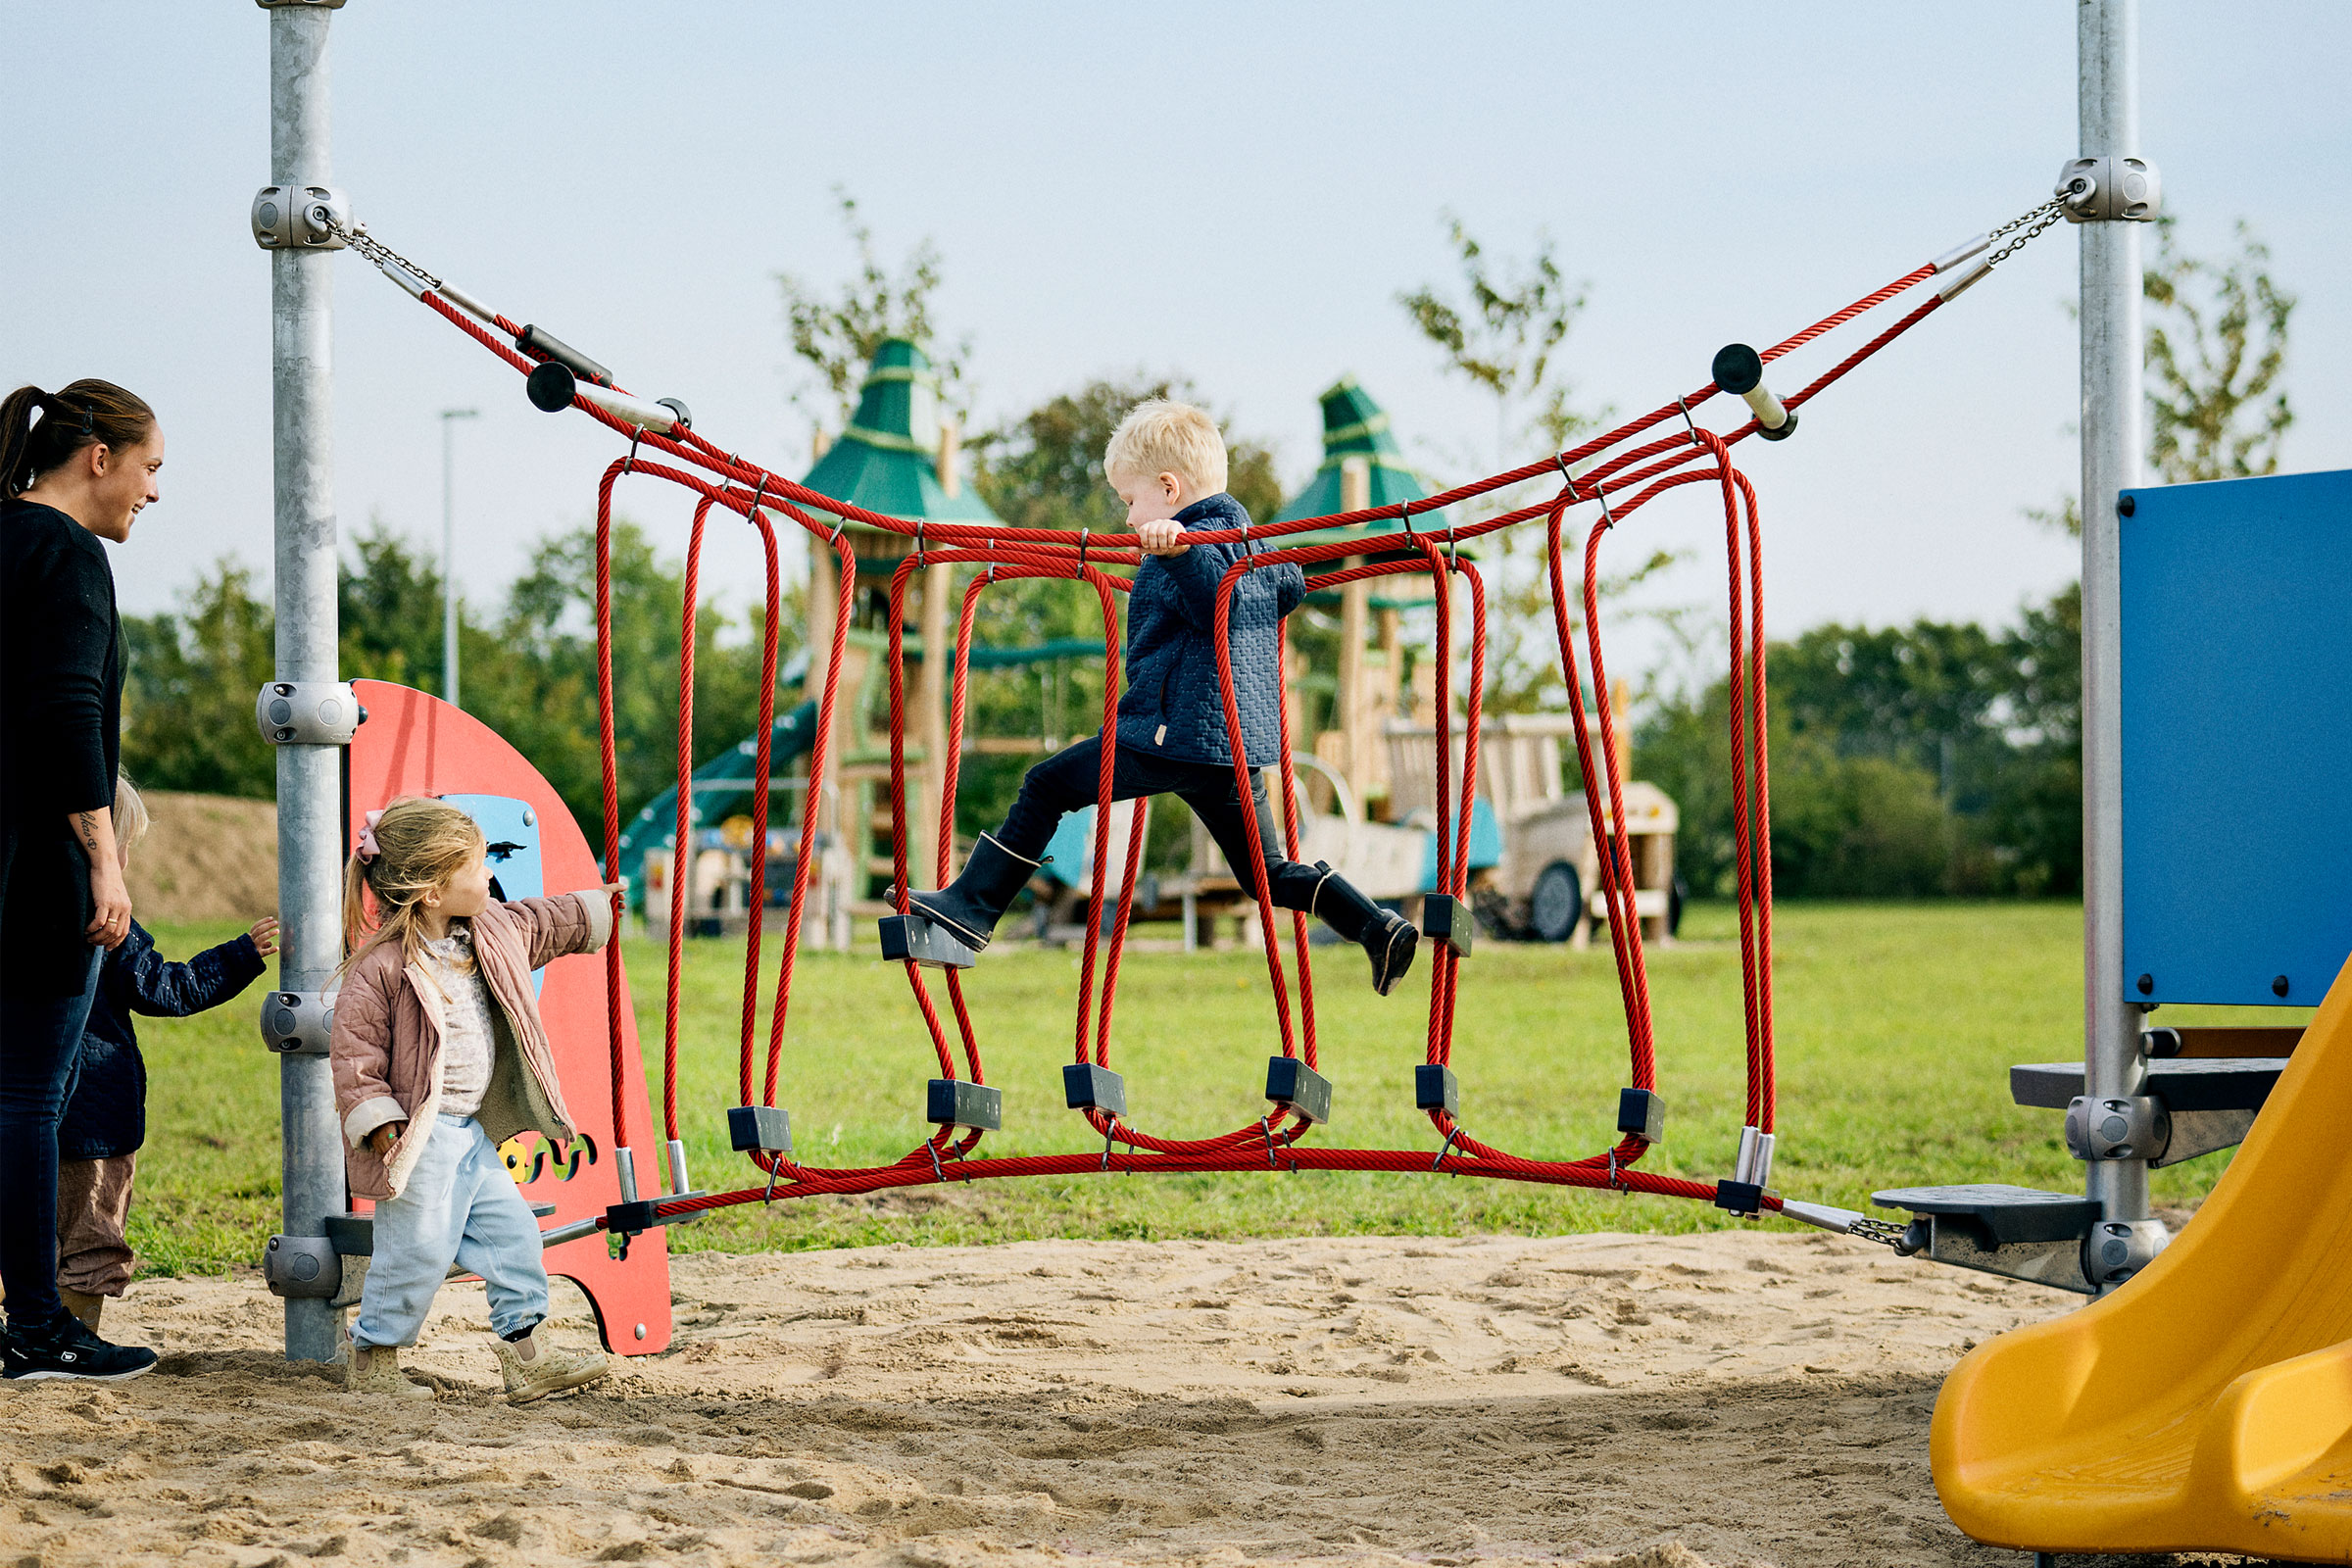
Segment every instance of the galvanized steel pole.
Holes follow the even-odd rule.
[[[331,318],[333,254],[295,247],[270,256],[274,470],[275,671],[278,682],[331,682],[337,679],[337,543],[333,488]],[[340,961],[341,751],[334,745],[276,746],[281,990],[306,993],[326,990]],[[342,1],[263,2],[270,26],[270,171],[274,185],[327,185],[330,181],[328,37],[330,14]],[[326,1214],[346,1208],[344,1156],[326,1057],[291,1052],[280,1056],[283,1225],[288,1237],[319,1237]],[[333,1359],[340,1314],[322,1298],[285,1300],[285,1351],[290,1360]]]
[[[478,417],[478,411],[470,409],[449,409],[441,411],[444,481],[444,548],[442,564],[444,582],[444,700],[454,707],[462,706],[460,692],[459,603],[455,572],[456,532],[454,518],[454,421]]]
[[[2140,229],[2134,222],[2113,219],[2080,223],[2082,582],[2085,1059],[2085,1094],[2095,1097],[2133,1097],[2142,1093],[2141,1008],[2128,1000],[2123,953],[2120,608],[2118,492],[2140,483],[2143,455]],[[2136,85],[2136,0],[2078,0],[2080,155],[2085,158],[2135,156],[2140,152]],[[2086,1195],[2100,1200],[2108,1221],[2142,1220],[2150,1214],[2146,1160],[2093,1160],[2088,1163]]]

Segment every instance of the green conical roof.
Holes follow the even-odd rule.
[[[936,464],[940,433],[938,378],[924,353],[910,341],[890,338],[878,346],[861,386],[858,407],[839,438],[803,480],[809,489],[877,513],[924,520],[985,523],[1001,520],[968,484],[951,498],[938,483]]]
[[[1277,514],[1276,522],[1342,512],[1342,466],[1350,458],[1363,458],[1369,466],[1369,505],[1375,508],[1426,498],[1431,492],[1418,473],[1407,465],[1390,426],[1389,415],[1350,377],[1344,377],[1322,395],[1324,459],[1312,479]],[[1327,530],[1287,538],[1286,543],[1323,542],[1342,538],[1367,538],[1402,533],[1396,519],[1387,518],[1354,528]],[[1443,514],[1428,514],[1442,524]]]

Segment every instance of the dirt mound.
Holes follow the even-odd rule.
[[[127,877],[135,914],[142,923],[219,921],[246,923],[277,909],[277,846],[275,806],[270,801],[174,792],[141,792],[153,821],[150,833],[133,854]]]

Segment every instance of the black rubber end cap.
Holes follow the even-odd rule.
[[[560,413],[571,408],[575,394],[576,376],[566,366],[549,360],[531,369],[526,381],[526,393],[533,406],[547,413]]]
[[[1732,343],[1717,352],[1712,365],[1712,379],[1720,390],[1737,395],[1744,395],[1762,382],[1762,361],[1756,349],[1742,343]]]

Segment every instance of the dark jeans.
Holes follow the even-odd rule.
[[[57,1227],[58,1127],[74,1079],[78,1051],[105,951],[93,945],[82,990],[70,997],[0,997],[0,1285],[5,1287],[7,1316],[13,1326],[45,1328],[65,1310],[57,1292],[58,1247]]]
[[[1112,799],[1119,802],[1160,794],[1176,794],[1203,823],[1248,892],[1256,893],[1249,868],[1252,864],[1235,770],[1230,765],[1165,759],[1121,746],[1115,749]],[[1004,848],[1029,860],[1039,859],[1063,814],[1098,804],[1101,738],[1095,735],[1031,767],[1004,824],[994,835]],[[1268,804],[1261,770],[1251,769],[1251,791],[1272,903],[1278,907],[1311,911],[1317,885],[1325,873],[1287,858]]]

